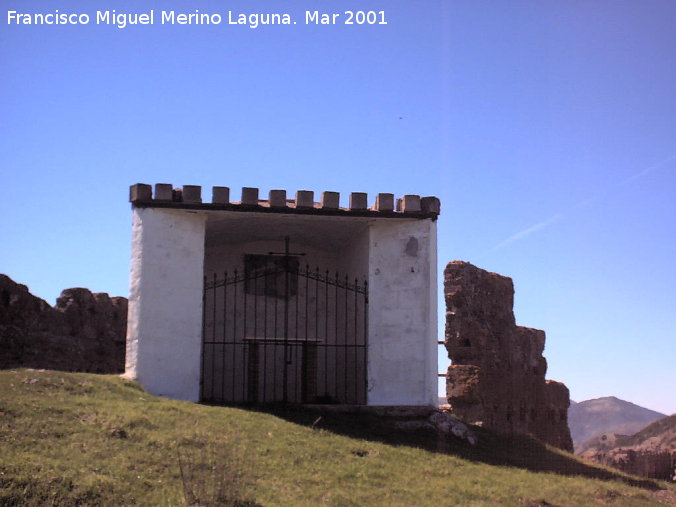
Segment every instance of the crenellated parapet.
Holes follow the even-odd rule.
[[[319,201],[315,201],[314,192],[309,190],[298,190],[293,198],[288,197],[286,190],[270,190],[266,199],[262,199],[258,187],[242,187],[240,201],[231,200],[230,187],[212,186],[210,202],[203,202],[201,186],[185,185],[180,188],[174,188],[172,184],[158,183],[153,185],[138,183],[130,187],[130,202],[137,207],[171,207],[181,209],[192,209],[240,211],[252,211],[328,215],[342,215],[405,218],[436,218],[440,213],[440,200],[433,196],[405,195],[396,199],[393,193],[378,193],[370,207],[367,193],[352,192],[349,197],[349,207],[340,207],[340,192],[322,191]]]

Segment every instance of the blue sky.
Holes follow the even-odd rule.
[[[2,177],[0,270],[52,303],[64,287],[82,286],[116,295],[127,295],[130,248],[129,185],[136,182],[231,186],[259,186],[264,195],[272,188],[327,190],[350,192],[438,195],[443,203],[439,226],[439,272],[448,260],[461,259],[514,278],[516,322],[547,331],[548,377],[567,383],[575,400],[612,395],[667,413],[676,412],[676,320],[676,6],[673,1],[331,1],[60,1],[0,0],[0,173]],[[118,12],[176,11],[221,13],[289,12],[297,26],[167,26],[68,26],[7,25],[7,11],[85,13],[114,8]],[[385,10],[387,26],[305,26],[304,11],[343,12],[347,10]]]

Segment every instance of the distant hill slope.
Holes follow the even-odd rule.
[[[676,451],[676,414],[658,420],[645,427],[638,432],[632,435],[627,435],[612,433],[606,433],[595,437],[581,444],[580,454],[585,454],[591,451],[604,451],[620,447],[630,447],[634,448],[639,447],[643,450],[648,450],[659,451],[663,450]]]
[[[633,435],[625,435],[609,433],[595,437],[582,444],[579,453],[582,456],[604,465],[611,466],[632,474],[667,480],[671,479],[673,472],[671,461],[672,454],[676,452],[676,414],[657,420]]]
[[[632,435],[651,423],[666,416],[666,415],[611,396],[575,403],[571,402],[568,412],[568,422],[575,448],[575,453],[579,452],[581,445],[590,439],[605,433],[612,433],[624,435]]]

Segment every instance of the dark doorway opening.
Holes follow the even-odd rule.
[[[204,281],[204,302],[201,395],[202,401],[221,404],[260,403],[303,403],[366,404],[367,370],[367,321],[368,299],[367,283],[352,277],[300,263],[300,254],[291,253],[287,237],[284,253],[251,254],[245,255],[244,270],[214,274]]]

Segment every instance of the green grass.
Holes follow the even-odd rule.
[[[454,439],[440,440],[430,433],[396,433],[372,420],[347,416],[325,416],[317,423],[317,414],[281,409],[273,413],[194,404],[152,397],[135,384],[113,376],[22,370],[0,371],[0,505],[206,505],[517,505],[650,505],[676,498],[674,489],[666,484],[641,480],[590,465],[528,439],[505,440],[479,429],[480,443],[473,447]]]

